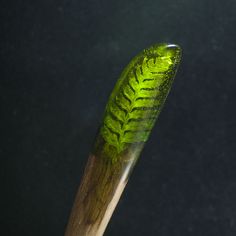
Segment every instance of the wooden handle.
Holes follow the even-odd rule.
[[[125,187],[127,182],[129,173],[134,163],[133,161],[126,159],[127,161],[123,163],[119,163],[118,165],[109,165],[109,163],[104,163],[104,159],[94,155],[90,155],[81,184],[76,197],[69,221],[66,231],[65,236],[102,236],[114,210]]]

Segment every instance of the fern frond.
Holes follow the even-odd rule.
[[[110,97],[106,107],[104,119],[101,128],[101,134],[107,143],[115,147],[119,153],[125,149],[126,144],[146,141],[161,109],[170,89],[177,67],[180,57],[180,48],[174,45],[157,45],[145,50],[135,57],[125,69],[121,76]]]

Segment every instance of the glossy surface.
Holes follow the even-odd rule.
[[[135,57],[124,70],[109,99],[106,109],[103,123],[101,129],[101,134],[108,144],[114,147],[117,153],[121,152],[126,148],[127,144],[147,141],[148,137],[166,98],[171,86],[180,58],[180,48],[175,45],[160,44],[151,47],[145,50]]]
[[[145,50],[135,57],[124,70],[113,91],[108,101],[105,111],[104,118],[93,149],[88,161],[82,181],[77,195],[74,204],[65,236],[99,236],[103,234],[113,212],[117,204],[131,172],[139,156],[164,103],[172,84],[180,59],[180,49],[177,45],[160,44],[151,47]]]

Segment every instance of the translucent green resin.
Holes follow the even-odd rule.
[[[103,121],[100,132],[105,141],[110,145],[115,148],[117,153],[122,152],[128,144],[143,142],[147,141],[149,135],[168,94],[178,65],[179,64],[181,51],[177,45],[159,44],[151,47],[145,50],[132,59],[132,60],[124,70],[121,75],[109,99],[106,107]]]

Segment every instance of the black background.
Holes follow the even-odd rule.
[[[178,43],[183,49],[183,59],[173,87],[163,111],[132,175],[128,185],[104,235],[118,236],[122,235],[197,236],[236,236],[236,191],[235,124],[236,46],[236,0],[177,0],[173,1],[167,0],[112,0],[25,0],[23,1],[0,1],[1,78],[0,95],[3,106],[0,156],[3,162],[1,196],[1,235],[48,236],[63,235],[77,187],[108,97],[122,69],[132,57],[144,48],[156,42]]]

